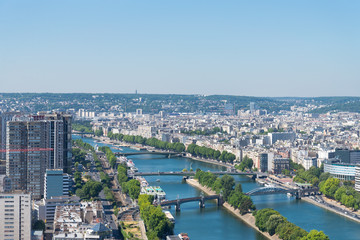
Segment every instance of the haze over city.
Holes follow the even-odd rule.
[[[303,1],[107,1],[80,1],[0,1],[0,70],[1,92],[83,92],[134,93],[137,89],[139,93],[206,94],[222,94],[256,96],[359,96],[358,90],[360,86],[359,74],[360,39],[358,30],[360,1]]]
[[[356,0],[343,1],[325,0],[260,0],[256,1],[228,0],[137,1],[125,0],[110,1],[76,0],[49,1],[41,0],[0,0],[0,240],[233,240],[359,240],[360,232],[360,30],[360,2]]]

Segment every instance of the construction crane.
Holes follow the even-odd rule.
[[[27,152],[42,151],[52,151],[55,149],[51,148],[27,148],[23,149],[0,149],[0,152]]]
[[[5,144],[0,144],[1,145],[0,148],[0,152],[25,152],[42,151],[52,151],[55,149],[51,148],[21,148],[21,146],[19,145],[11,145],[9,146],[13,148],[7,149],[3,147],[7,145]]]

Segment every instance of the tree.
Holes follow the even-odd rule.
[[[243,195],[238,206],[239,210],[240,210],[240,214],[242,214],[242,215],[246,213],[250,210],[255,210],[255,206],[252,201],[250,197],[245,195]]]
[[[272,214],[274,215],[271,215],[266,223],[266,229],[267,231],[271,236],[275,234],[276,232],[277,227],[286,220],[283,216],[276,214]]]
[[[221,183],[223,192],[223,196],[226,201],[227,199],[227,198],[230,194],[234,187],[235,183],[235,181],[233,177],[228,175],[224,175],[221,179]]]
[[[137,199],[139,197],[140,191],[140,182],[138,180],[134,179],[133,179],[125,183],[124,186],[125,187],[124,191],[129,194],[129,196],[133,199]]]
[[[45,231],[46,227],[44,222],[41,220],[37,220],[33,223],[32,228],[32,230],[40,230]]]
[[[328,197],[333,198],[334,198],[335,193],[339,187],[340,183],[340,180],[335,178],[328,178],[320,187],[320,191]]]
[[[220,193],[222,186],[221,180],[220,178],[216,178],[216,179],[212,186],[212,189],[218,194]]]
[[[156,207],[150,204],[153,200],[152,196],[140,194],[138,200],[140,211],[141,216],[147,228],[147,233],[148,239],[164,239],[168,235],[173,234],[174,225],[167,219],[165,215],[162,211],[160,207]]]
[[[329,240],[329,238],[323,231],[312,230],[304,237],[300,239],[302,240]]]
[[[98,137],[103,136],[104,132],[103,134],[103,129],[101,128],[97,130],[96,130],[94,134]]]
[[[264,208],[264,209],[259,210],[254,214],[256,221],[255,220],[255,225],[262,231],[266,231],[267,227],[267,225],[266,224],[269,219],[269,217],[275,214],[276,215],[280,215],[280,213],[272,209],[268,208]]]
[[[253,160],[250,158],[246,156],[245,156],[240,164],[236,166],[235,167],[241,171],[245,171],[243,170],[247,169],[251,170],[253,165]]]
[[[242,193],[242,185],[239,183],[235,185],[235,189],[234,190],[235,192],[239,192]]]

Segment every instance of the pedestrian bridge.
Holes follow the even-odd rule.
[[[319,193],[319,189],[314,187],[314,188],[299,189],[295,189],[285,188],[276,186],[274,187],[263,187],[254,189],[246,193],[246,195],[251,196],[265,195],[278,194],[285,194],[289,193],[296,196],[297,199],[300,199],[302,197],[309,195],[314,195]]]
[[[157,203],[156,203],[153,205],[165,207],[166,206],[170,206],[174,205],[176,210],[176,211],[180,211],[180,205],[184,203],[191,202],[199,202],[199,206],[200,208],[204,208],[205,206],[205,201],[210,200],[215,200],[216,198],[218,206],[220,206],[223,204],[223,200],[221,195],[211,195],[207,196],[203,196],[186,198],[173,200],[164,201]]]

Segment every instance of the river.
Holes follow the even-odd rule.
[[[175,212],[174,208],[170,209],[176,220],[175,229],[175,233],[186,232],[192,240],[210,239],[208,240],[232,239],[261,240],[266,238],[221,207],[217,206],[215,201],[207,201],[205,209],[200,209],[198,203],[186,203],[181,205],[181,212]],[[258,209],[270,207],[278,211],[290,221],[308,231],[315,229],[324,231],[331,239],[340,240],[356,240],[360,239],[360,225],[357,223],[344,217],[311,204],[285,195],[269,195],[265,196],[256,196],[252,197],[255,204]],[[133,160],[140,172],[157,171],[180,171],[185,168],[195,170],[199,168],[203,170],[225,170],[223,167],[186,158],[166,158],[161,155],[138,155],[127,157]],[[181,183],[182,177],[176,176],[152,176],[146,178],[150,185],[156,185],[161,186],[167,195],[167,199],[172,200],[178,198],[200,196],[201,192],[187,184]],[[244,193],[260,186],[256,182],[245,176],[236,176],[235,181],[241,183]],[[91,139],[83,138],[83,141],[93,145],[97,144],[101,146],[105,144],[95,142]],[[134,152],[136,150],[122,146],[123,152]],[[112,149],[115,152],[120,150]],[[79,136],[74,136],[75,140]],[[160,182],[155,181],[160,178]]]

